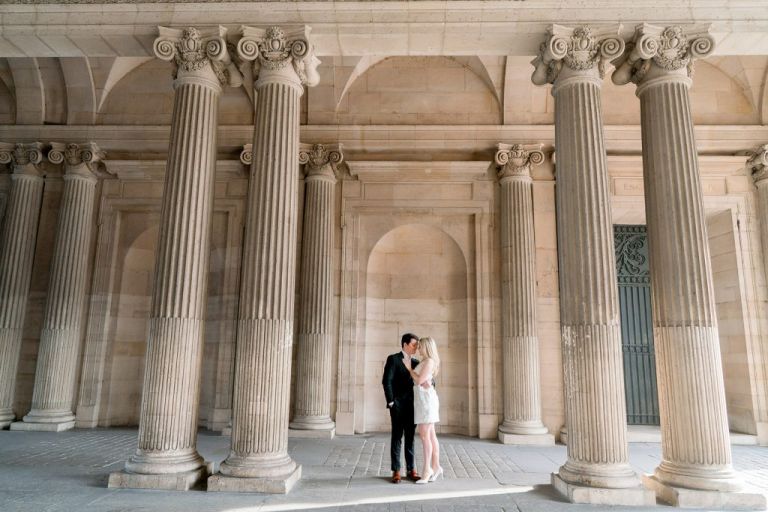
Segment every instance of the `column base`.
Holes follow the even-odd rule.
[[[75,428],[75,423],[74,419],[70,421],[54,422],[49,423],[21,421],[11,423],[10,430],[15,431],[30,431],[53,432],[59,432],[69,430]]]
[[[15,415],[12,409],[8,408],[3,408],[5,409],[0,409],[0,430],[9,427],[13,423],[15,419]]]
[[[566,482],[558,474],[553,473],[551,478],[552,484],[557,491],[572,503],[600,505],[643,506],[654,506],[656,503],[656,496],[654,492],[641,486],[626,488],[602,488],[576,485]]]
[[[756,492],[742,491],[719,491],[697,490],[672,486],[661,482],[654,475],[643,475],[642,480],[644,485],[661,500],[674,506],[685,508],[696,508],[730,510],[765,510],[768,504],[764,495]]]
[[[130,473],[123,471],[111,473],[109,477],[108,488],[123,488],[188,491],[207,476],[207,471],[204,466],[196,470],[180,473],[158,474],[144,474]]]
[[[227,476],[219,473],[209,477],[207,481],[207,490],[211,492],[245,492],[279,494],[287,494],[301,478],[301,465],[296,465],[295,469],[287,475],[278,477],[269,477],[251,478]]]
[[[333,439],[335,436],[335,428],[327,429],[303,429],[289,428],[288,433],[289,438],[298,438],[321,439]]]
[[[222,429],[221,434],[223,436],[230,436],[230,438],[232,433],[232,429],[231,425],[229,425]]]
[[[498,432],[498,438],[501,443],[507,445],[522,445],[545,446],[553,446],[555,443],[554,435],[548,433],[544,434],[513,434],[504,432],[500,429]]]

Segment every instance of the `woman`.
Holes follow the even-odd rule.
[[[431,383],[439,371],[440,361],[435,340],[429,336],[419,340],[420,363],[413,369],[404,361],[405,366],[411,375],[414,382],[414,421],[423,444],[424,462],[424,468],[421,479],[415,482],[419,485],[434,481],[443,474],[443,469],[439,464],[439,445],[433,425],[439,421],[439,402],[437,394]],[[421,385],[426,383],[427,388]]]

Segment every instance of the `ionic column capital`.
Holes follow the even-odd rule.
[[[98,147],[95,143],[91,142],[81,144],[52,142],[50,150],[48,154],[48,160],[53,164],[64,164],[65,180],[68,176],[75,177],[80,177],[95,181],[101,174],[103,170],[99,165],[103,160],[106,155]]]
[[[272,82],[286,82],[302,90],[302,85],[313,86],[319,84],[319,75],[317,71],[320,60],[315,56],[314,47],[309,35],[311,29],[307,26],[294,30],[286,31],[279,27],[274,26],[264,29],[242,26],[241,30],[242,36],[237,45],[237,52],[239,57],[244,60],[253,62],[253,74],[257,79],[254,85],[255,89]]]
[[[580,26],[572,28],[552,24],[547,30],[548,34],[547,40],[541,44],[539,54],[532,62],[535,68],[532,78],[533,83],[537,85],[552,84],[558,85],[570,78],[594,80],[599,83],[604,76],[606,62],[621,55],[625,47],[625,43],[618,35],[621,25],[608,28],[594,29],[587,26]]]
[[[41,166],[43,159],[43,145],[38,142],[24,144],[22,143],[0,143],[0,164],[11,164],[14,176],[26,176],[38,178],[42,178]]]
[[[546,157],[541,149],[542,144],[526,145],[516,144],[512,145],[499,143],[497,149],[494,160],[496,164],[501,167],[498,171],[498,177],[501,183],[515,179],[531,180],[531,166],[541,164]]]
[[[683,28],[678,25],[663,27],[644,23],[636,27],[632,41],[628,45],[625,53],[618,61],[611,80],[619,86],[631,82],[638,85],[638,96],[649,86],[671,80],[682,81],[690,87],[694,60],[708,56],[714,51],[715,43],[714,37],[710,33],[710,25]]]
[[[768,183],[768,156],[768,144],[764,144],[749,153],[749,158],[747,161],[746,166],[750,171],[756,186],[762,186]]]
[[[337,169],[337,165],[343,161],[343,155],[342,148],[340,144],[327,145],[323,144],[308,144],[300,143],[299,159],[299,163],[304,165],[304,171],[308,179],[313,178],[335,181]]]
[[[175,80],[174,88],[184,83],[195,82],[220,90],[220,85],[238,86],[242,84],[242,78],[236,67],[232,62],[227,46],[225,38],[227,31],[225,27],[219,26],[212,28],[202,28],[188,27],[181,29],[165,27],[158,27],[159,35],[154,42],[154,52],[157,57],[163,60],[173,62],[174,66],[173,76]]]

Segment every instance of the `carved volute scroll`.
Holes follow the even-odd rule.
[[[38,142],[24,144],[20,143],[13,144],[11,143],[0,143],[0,164],[11,164],[13,173],[18,174],[41,175],[41,165],[43,161],[43,145]]]
[[[498,171],[498,177],[500,180],[505,178],[516,177],[530,178],[532,165],[538,165],[544,162],[545,156],[541,148],[542,144],[528,145],[515,144],[513,145],[498,143],[494,161],[500,168]]]
[[[624,51],[625,43],[618,35],[621,26],[604,29],[596,29],[586,26],[571,28],[558,25],[553,25],[548,28],[548,36],[546,41],[541,44],[539,54],[532,62],[535,68],[532,78],[533,83],[537,85],[552,84],[559,78],[566,78],[572,75],[594,75],[602,80],[605,70],[605,62],[616,58]]]
[[[67,174],[77,174],[87,177],[94,178],[104,173],[105,169],[103,165],[103,160],[106,155],[95,143],[91,142],[79,144],[73,143],[62,143],[52,142],[50,150],[48,154],[48,160],[53,164],[64,164],[64,169]]]
[[[680,26],[661,27],[647,24],[637,25],[632,42],[628,42],[625,54],[616,61],[617,67],[611,78],[615,84],[622,85],[631,82],[639,84],[645,80],[656,76],[673,73],[689,78],[693,75],[693,60],[706,57],[714,51],[715,44],[709,25],[685,28]]]
[[[225,39],[227,29],[221,26],[213,28],[200,29],[193,27],[188,27],[181,29],[165,27],[158,27],[159,35],[154,42],[154,51],[157,58],[174,63],[173,79],[196,78],[209,78],[205,76],[212,72],[221,85],[238,86],[242,84],[242,77],[231,59]]]
[[[341,145],[311,144],[301,144],[299,154],[299,163],[304,165],[305,172],[307,177],[316,176],[323,176],[335,179],[337,171],[337,165],[343,161],[343,154]]]
[[[297,79],[302,85],[313,86],[319,83],[319,75],[316,69],[320,62],[315,55],[313,46],[309,36],[311,28],[306,26],[300,29],[286,31],[279,27],[275,26],[264,29],[242,26],[241,30],[242,36],[237,45],[238,56],[244,60],[253,62],[253,76],[262,78],[264,74],[283,76]],[[285,72],[293,69],[294,75],[290,73],[286,76]]]
[[[250,168],[252,161],[253,155],[252,148],[252,144],[245,144],[240,154],[240,159],[241,163]]]

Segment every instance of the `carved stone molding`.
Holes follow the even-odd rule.
[[[604,78],[605,62],[616,58],[624,51],[625,43],[618,35],[621,25],[610,28],[595,29],[588,26],[580,26],[572,28],[552,24],[547,30],[548,34],[547,40],[541,44],[538,56],[531,62],[535,68],[532,78],[534,84],[541,85],[554,83],[563,71],[567,71],[564,76],[569,76],[573,74],[595,74],[595,69],[600,79]]]
[[[318,176],[323,176],[331,178],[335,178],[337,173],[337,165],[343,161],[343,154],[341,145],[337,144],[330,145],[322,144],[301,144],[299,154],[299,163],[304,165],[305,172],[307,177]]]
[[[212,71],[221,85],[238,86],[242,84],[242,77],[231,59],[225,38],[227,31],[225,27],[220,26],[213,28],[202,28],[188,27],[181,29],[165,27],[158,27],[159,35],[154,42],[154,53],[160,59],[174,63],[173,79],[199,76],[204,77],[208,69]]]
[[[644,23],[636,27],[633,40],[627,44],[626,52],[616,63],[616,69],[611,78],[618,86],[631,82],[639,84],[648,78],[671,74],[684,76],[688,78],[692,77],[694,60],[708,56],[714,51],[715,41],[711,34],[709,25],[689,27],[676,26],[662,27]],[[656,67],[656,73],[648,74],[652,67]]]
[[[28,174],[37,176],[41,175],[41,166],[43,159],[43,144],[37,142],[24,144],[20,143],[0,143],[0,164],[12,164],[14,174]]]
[[[515,144],[513,145],[498,143],[494,161],[500,168],[498,172],[498,178],[501,180],[505,178],[519,177],[530,178],[532,165],[538,165],[544,162],[545,156],[541,148],[542,144],[527,145]]]
[[[756,185],[759,184],[765,184],[768,177],[768,144],[760,146],[750,153],[746,165],[749,170]]]
[[[253,76],[262,78],[266,71],[280,73],[292,68],[301,85],[313,86],[320,82],[317,67],[321,62],[315,57],[314,48],[309,36],[311,28],[307,26],[294,30],[286,31],[279,27],[274,26],[264,29],[242,26],[241,30],[242,36],[237,45],[237,52],[239,57],[244,60],[253,62]]]

